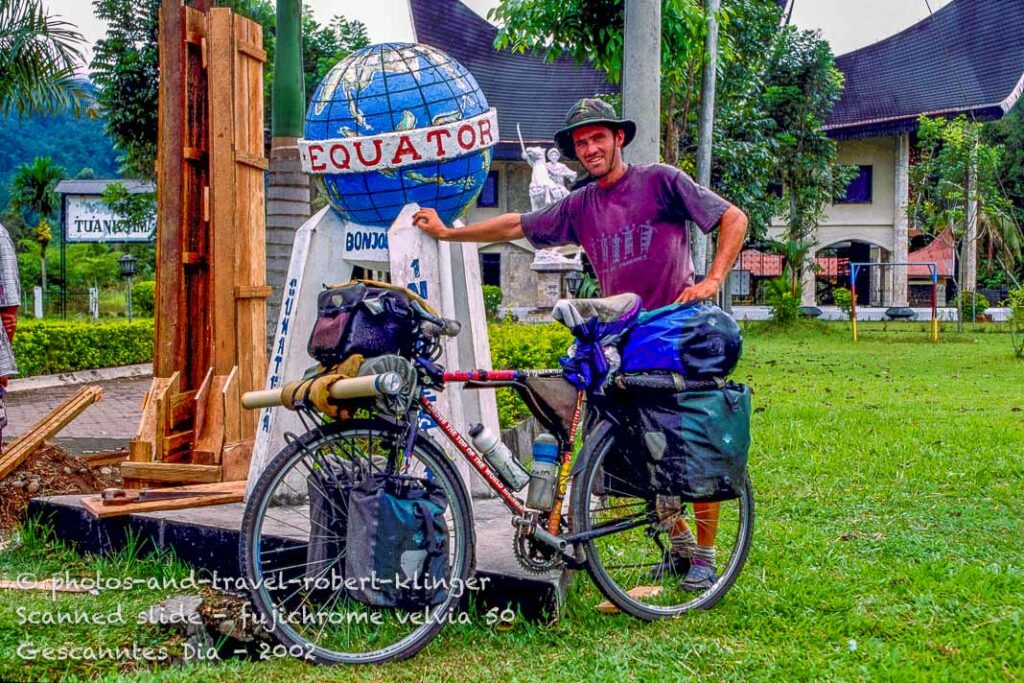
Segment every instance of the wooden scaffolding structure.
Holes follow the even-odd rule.
[[[160,13],[159,45],[160,51],[156,321],[154,347],[154,378],[143,404],[143,416],[122,470],[127,487],[140,487],[155,483],[207,483],[245,479],[257,427],[257,412],[240,411],[239,395],[263,386],[266,371],[265,300],[271,292],[265,281],[264,144],[263,65],[266,60],[261,26],[222,7],[203,11],[182,5],[180,0],[165,0]]]

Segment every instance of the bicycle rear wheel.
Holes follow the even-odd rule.
[[[602,466],[604,461],[615,453],[615,437],[609,434],[592,450],[593,454],[572,483],[572,514],[576,533],[607,529],[610,533],[584,542],[587,569],[600,591],[619,609],[639,618],[647,620],[676,616],[694,609],[707,609],[715,605],[735,582],[748,556],[753,531],[754,509],[752,488],[747,477],[738,499],[720,502],[715,544],[718,573],[711,586],[702,592],[692,593],[680,587],[687,568],[659,572],[655,569],[664,562],[670,545],[669,532],[682,517],[696,535],[697,527],[692,504],[684,504],[680,515],[669,518],[657,511],[655,502],[634,497],[635,485],[607,474]]]
[[[310,431],[290,443],[270,462],[256,484],[245,508],[240,539],[241,569],[248,582],[250,597],[263,624],[290,654],[327,664],[357,664],[378,663],[410,657],[432,640],[457,608],[472,567],[474,539],[469,498],[454,466],[435,443],[420,435],[409,462],[402,459],[402,429],[394,422],[378,419],[333,423]],[[449,589],[441,604],[401,608],[374,606],[353,598],[352,581],[372,581],[373,577],[345,577],[345,539],[349,499],[324,482],[338,473],[401,475],[431,481],[440,488],[447,503],[444,518],[448,536],[448,577],[430,577],[430,581]]]

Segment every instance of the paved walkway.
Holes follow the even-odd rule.
[[[76,453],[117,449],[126,446],[137,430],[141,415],[141,402],[151,383],[151,377],[121,379],[95,383],[103,387],[103,399],[88,408],[59,433],[55,441]],[[16,437],[26,432],[44,415],[79,390],[81,385],[72,385],[11,394],[5,399],[9,423],[3,434],[5,439]]]

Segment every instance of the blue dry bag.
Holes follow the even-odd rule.
[[[704,301],[684,304],[675,304],[642,313],[624,342],[621,371],[628,373],[673,372],[681,374],[688,381],[724,379],[733,371],[741,355],[742,341],[739,327],[733,318],[712,303]]]

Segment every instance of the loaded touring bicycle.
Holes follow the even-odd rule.
[[[750,390],[725,379],[739,355],[739,332],[731,318],[705,303],[643,312],[635,295],[560,302],[553,314],[571,329],[576,340],[560,370],[452,370],[438,366],[442,337],[458,335],[459,323],[441,318],[413,291],[380,283],[357,281],[322,291],[309,350],[320,366],[281,388],[243,395],[245,408],[280,406],[299,412],[308,432],[286,435],[287,446],[270,461],[249,495],[243,521],[240,554],[252,601],[266,628],[291,654],[323,663],[378,663],[413,656],[470,603],[475,561],[475,534],[470,494],[452,459],[465,458],[507,508],[515,532],[511,552],[527,572],[585,569],[599,591],[583,591],[586,600],[608,600],[622,611],[647,621],[714,606],[735,582],[747,557],[753,529],[753,497],[746,471],[750,407]],[[481,425],[461,435],[429,399],[431,393],[454,389],[513,388],[545,431],[534,444],[532,461],[524,464]],[[708,589],[692,594],[679,585],[686,565],[663,571],[674,533],[687,526],[716,523],[717,575]],[[712,509],[716,519],[694,519],[694,509]],[[446,451],[433,435],[450,442]]]

